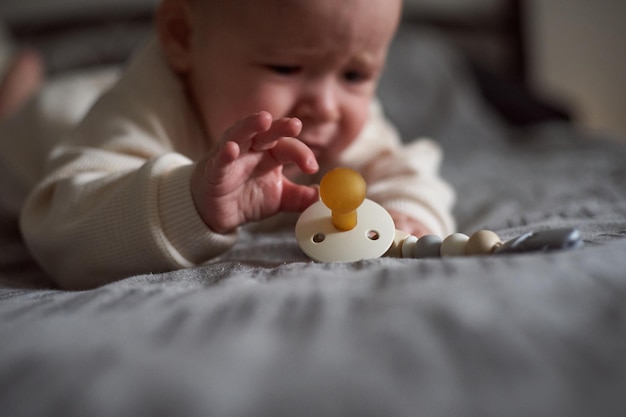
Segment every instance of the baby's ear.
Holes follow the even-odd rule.
[[[181,73],[185,73],[189,70],[191,57],[192,22],[188,0],[163,0],[160,4],[156,12],[156,28],[161,46],[170,65],[174,71]]]

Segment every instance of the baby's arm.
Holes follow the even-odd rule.
[[[112,137],[105,141],[97,140],[98,135],[107,135],[111,125],[101,123],[100,118],[88,118],[77,132],[77,136],[101,145],[95,147],[79,144],[59,147],[54,151],[49,173],[30,195],[22,211],[21,220],[22,231],[34,256],[59,285],[65,288],[79,289],[100,285],[135,274],[159,272],[196,265],[218,255],[234,243],[235,233],[229,233],[240,224],[267,216],[281,210],[300,210],[318,197],[315,189],[292,184],[282,176],[282,164],[293,162],[306,172],[316,171],[317,164],[310,150],[292,136],[299,134],[300,122],[294,119],[273,120],[267,112],[242,120],[227,132],[219,150],[195,164],[181,154],[170,151],[155,138],[134,125],[118,122],[114,126],[123,126],[123,137]]]
[[[318,196],[316,188],[294,184],[283,175],[283,165],[294,163],[305,173],[312,174],[318,170],[317,162],[313,153],[305,144],[295,138],[300,132],[303,124],[296,118],[285,118],[274,121],[268,112],[261,112],[238,121],[224,134],[221,146],[216,152],[206,156],[196,163],[191,180],[192,195],[199,214],[210,229],[218,233],[227,233],[246,223],[261,220],[282,211],[301,211],[317,200]]]

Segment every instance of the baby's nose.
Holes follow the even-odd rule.
[[[328,122],[333,122],[338,120],[340,116],[340,110],[337,87],[331,79],[327,81],[316,83],[309,86],[303,91],[296,109],[296,117],[319,123]]]

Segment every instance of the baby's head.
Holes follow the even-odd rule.
[[[337,154],[353,141],[364,125],[379,76],[383,68],[388,47],[398,23],[403,0],[164,0],[157,14],[159,37],[168,62],[184,80],[211,140],[217,140],[237,120],[262,110],[270,112],[274,118],[297,117],[303,122],[301,140],[311,147],[319,158]]]

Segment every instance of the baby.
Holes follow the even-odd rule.
[[[22,233],[33,255],[58,284],[66,288],[92,287],[134,274],[165,271],[197,265],[221,254],[235,244],[238,228],[263,221],[283,212],[300,212],[318,199],[317,187],[311,186],[328,170],[340,164],[360,171],[368,183],[368,197],[382,204],[394,217],[396,228],[416,235],[449,233],[454,229],[450,211],[454,192],[436,175],[441,153],[431,141],[419,141],[403,148],[394,129],[385,121],[375,99],[376,86],[401,13],[402,0],[163,0],[156,13],[157,38],[137,55],[115,86],[101,97],[70,135],[52,147],[44,173],[23,205],[20,221]]]

